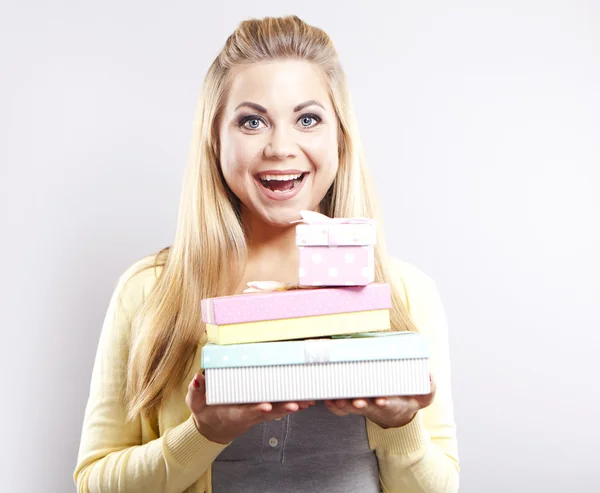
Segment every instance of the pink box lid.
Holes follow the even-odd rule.
[[[252,293],[204,299],[201,302],[202,319],[204,323],[220,325],[302,317],[385,309],[391,309],[391,296],[389,284],[380,283],[372,283],[364,286],[294,289],[283,291]]]
[[[375,222],[369,222],[362,224],[300,224],[296,226],[296,245],[300,247],[307,246],[357,246],[374,245],[376,242]]]
[[[374,219],[361,217],[345,218],[332,218],[314,211],[302,210],[300,213],[302,220],[293,221],[292,224],[296,224],[296,244],[299,246],[353,246],[374,245],[376,242],[376,228]]]

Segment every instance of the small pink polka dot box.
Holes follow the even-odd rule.
[[[311,211],[301,211],[302,220],[293,222],[296,226],[296,244],[299,250],[299,264],[298,277],[300,286],[363,286],[374,282],[374,246],[376,242],[376,234],[375,221],[367,218],[333,218]]]

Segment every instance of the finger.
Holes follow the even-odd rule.
[[[380,408],[385,408],[387,407],[394,408],[399,400],[407,399],[411,397],[401,396],[400,397],[394,396],[389,396],[387,397],[381,397],[373,399],[373,403]]]
[[[205,378],[202,372],[197,372],[192,379],[188,387],[191,392],[197,392],[201,394],[205,394]]]
[[[276,415],[286,415],[292,413],[297,412],[300,408],[299,404],[295,402],[282,402],[278,403],[270,404],[265,402],[265,407],[263,413],[271,414]],[[270,406],[268,409],[266,405]]]
[[[294,413],[300,410],[300,406],[296,403],[285,403],[275,403],[271,405],[272,407],[270,411],[261,413],[261,415],[256,420],[257,422],[270,421],[282,418]]]
[[[380,417],[384,415],[388,416],[411,416],[421,409],[422,407],[416,398],[409,396],[405,396],[403,397],[395,397],[388,399],[387,405],[381,411]]]
[[[266,414],[270,413],[272,409],[272,404],[265,402],[261,403],[257,403],[228,406],[230,412],[237,412],[237,419],[241,421],[256,422],[261,421]]]
[[[367,408],[368,402],[366,399],[345,399],[343,400],[338,400],[334,401],[336,406],[347,414],[356,414],[361,415],[363,410]]]
[[[306,409],[315,404],[315,401],[303,401],[301,402],[282,402],[273,404],[269,403],[263,403],[255,405],[253,409],[254,415],[250,418],[254,421],[259,421],[272,420],[284,417],[290,414],[297,412],[302,409]]]
[[[353,413],[361,415],[365,417],[370,417],[382,412],[382,407],[376,404],[373,399],[366,399],[353,399],[352,404]]]
[[[299,404],[296,402],[289,402],[282,405],[285,411],[293,413],[294,412],[298,411],[300,408]]]
[[[264,414],[269,413],[273,410],[273,406],[271,403],[267,402],[257,404],[253,405],[253,410],[252,408],[253,413],[257,416],[261,416]]]
[[[339,409],[344,410],[348,408],[351,404],[349,400],[345,399],[339,399],[332,401],[334,406],[338,408]]]
[[[365,399],[354,399],[352,402],[353,407],[356,409],[366,409],[369,405],[369,400]]]
[[[298,402],[300,409],[307,409],[310,407],[314,406],[316,403],[313,399],[312,401],[302,401]]]
[[[194,375],[188,386],[188,391],[186,397],[186,403],[189,409],[193,412],[198,412],[206,406],[205,389],[206,391],[204,376],[199,372]]]
[[[295,402],[278,402],[271,404],[272,408],[270,412],[271,414],[284,415],[296,412],[300,409],[299,403]]]
[[[335,401],[330,400],[326,400],[325,403],[326,406],[330,412],[337,416],[346,416],[350,413],[344,409],[339,409],[341,408],[337,406]]]
[[[243,413],[241,419],[242,421],[246,421],[252,424],[257,424],[266,420],[272,415],[274,407],[271,403],[265,402],[248,405],[246,405]]]

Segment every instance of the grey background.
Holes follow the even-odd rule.
[[[118,276],[135,260],[170,243],[175,227],[178,198],[196,99],[206,69],[233,28],[245,17],[294,13],[329,31],[347,69],[364,140],[384,205],[390,251],[415,264],[437,280],[448,314],[464,493],[598,492],[600,395],[598,391],[600,331],[599,299],[600,127],[600,6],[594,1],[393,2],[369,1],[357,6],[331,2],[139,2],[3,2],[0,12],[0,194],[2,275],[0,369],[2,377],[0,492],[75,492],[72,479],[93,359],[102,319]]]

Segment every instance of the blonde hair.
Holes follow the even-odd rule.
[[[367,171],[344,74],[336,50],[325,32],[304,22],[296,16],[243,21],[228,39],[207,73],[197,104],[187,168],[182,190],[177,231],[172,246],[157,256],[157,263],[162,266],[160,276],[153,290],[133,321],[133,339],[128,368],[126,394],[129,418],[155,411],[172,391],[181,385],[189,370],[199,346],[206,339],[199,306],[203,298],[230,294],[240,282],[247,258],[246,243],[241,221],[239,200],[229,190],[220,171],[217,121],[226,99],[230,72],[236,66],[277,59],[298,59],[312,62],[321,68],[329,83],[331,99],[339,120],[339,170],[331,188],[321,203],[321,211],[331,217],[370,216],[378,221],[378,240],[375,249],[376,282],[389,283],[392,291],[391,327],[395,330],[416,330],[403,304],[399,285],[388,273],[389,266],[376,196]]]

